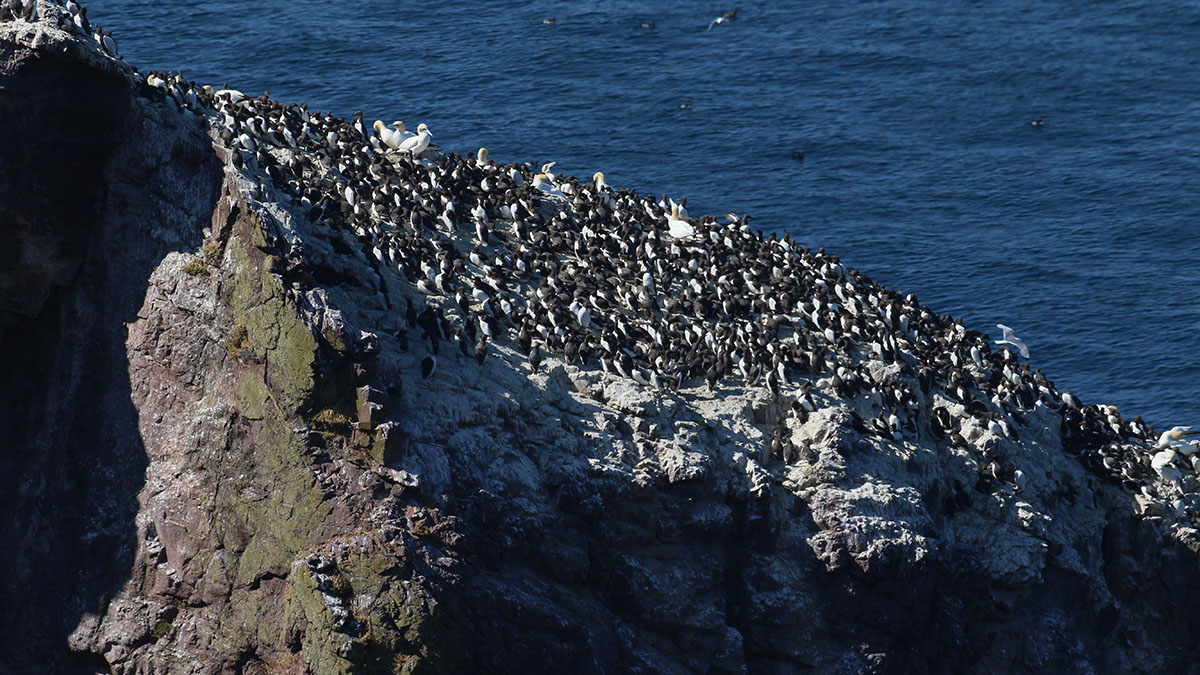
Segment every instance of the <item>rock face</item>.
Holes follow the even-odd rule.
[[[135,518],[149,457],[138,428],[140,414],[130,393],[137,387],[126,348],[126,325],[136,320],[153,272],[169,251],[196,249],[220,188],[220,170],[201,125],[150,107],[134,97],[124,76],[64,34],[48,34],[24,22],[9,23],[0,45],[0,357],[0,491],[5,496],[0,531],[13,552],[0,561],[4,581],[0,669],[45,673],[73,664],[64,639],[86,612],[100,612],[128,581],[138,548]],[[85,665],[104,665],[99,655],[80,655]]]
[[[262,176],[241,168],[207,121],[153,96],[90,43],[56,29],[48,10],[40,21],[0,23],[0,439],[0,535],[11,547],[1,561],[0,670],[20,672],[808,672],[1188,672],[1200,637],[1198,550],[1190,500],[1137,495],[1102,480],[1063,447],[1062,416],[1045,409],[1031,413],[1011,440],[970,422],[961,429],[969,448],[860,433],[851,421],[852,403],[814,389],[815,411],[796,417],[788,397],[730,384],[666,393],[549,357],[535,374],[511,345],[495,344],[484,364],[446,352],[432,378],[422,379],[419,354],[395,339],[410,291],[391,284],[286,204]],[[305,270],[287,262],[298,241],[309,253]],[[795,450],[780,456],[771,443],[783,434]],[[1002,476],[984,467],[983,454],[998,459]]]

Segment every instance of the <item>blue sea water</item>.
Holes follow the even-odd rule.
[[[1039,0],[801,3],[740,0],[737,20],[705,29],[728,6],[684,0],[648,3],[610,0],[415,3],[388,1],[92,0],[88,16],[115,34],[126,59],[143,69],[182,70],[185,77],[348,115],[428,124],[442,148],[465,153],[486,145],[496,161],[559,161],[555,171],[585,176],[602,169],[611,185],[687,198],[690,213],[752,213],[754,225],[824,248],[879,282],[917,295],[923,303],[998,337],[997,322],[1009,325],[1030,345],[1032,365],[1088,403],[1111,403],[1156,425],[1200,424],[1200,23],[1200,3],[1174,0],[1103,0],[1088,4]]]

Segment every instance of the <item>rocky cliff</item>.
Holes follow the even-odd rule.
[[[518,340],[493,337],[482,361],[444,341],[432,375],[406,306],[434,305],[398,272],[376,265],[363,233],[339,232],[281,187],[275,161],[228,132],[215,108],[116,59],[54,3],[7,0],[0,32],[0,398],[0,536],[11,548],[0,560],[0,670],[12,672],[1006,672],[1188,672],[1200,637],[1193,475],[1150,470],[1153,444],[1118,421],[1101,439],[1082,422],[1108,409],[1074,402],[959,415],[936,429],[930,416],[953,395],[910,379],[900,359],[860,357],[855,366],[877,382],[910,383],[913,427],[873,427],[873,396],[848,394],[841,376],[815,367],[766,384],[727,379],[665,387],[554,353],[532,365]]]

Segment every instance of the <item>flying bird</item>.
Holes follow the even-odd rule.
[[[711,22],[706,30],[710,30],[713,26],[730,21],[736,20],[738,11],[736,8],[732,12],[727,12],[716,18]]]
[[[1016,348],[1024,359],[1029,359],[1030,357],[1027,345],[1021,339],[1016,337],[1012,329],[1002,324],[996,324],[1003,332],[1003,338],[995,342],[999,345],[1007,345]]]

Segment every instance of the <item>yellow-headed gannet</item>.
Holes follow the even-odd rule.
[[[551,181],[549,175],[543,172],[536,175],[533,180],[532,187],[540,191],[546,196],[558,199],[566,200],[567,196],[557,187]]]
[[[1175,426],[1172,429],[1165,431],[1160,435],[1156,448],[1174,447],[1180,447],[1186,444],[1183,439],[1187,435],[1195,435],[1200,432],[1191,432],[1191,426]]]
[[[689,237],[695,234],[695,227],[680,217],[679,209],[679,205],[672,203],[671,214],[667,221],[669,233],[673,238],[680,239]]]
[[[416,135],[403,141],[396,149],[399,152],[407,153],[415,158],[421,154],[428,146],[432,135],[425,123],[422,123],[418,126]]]

